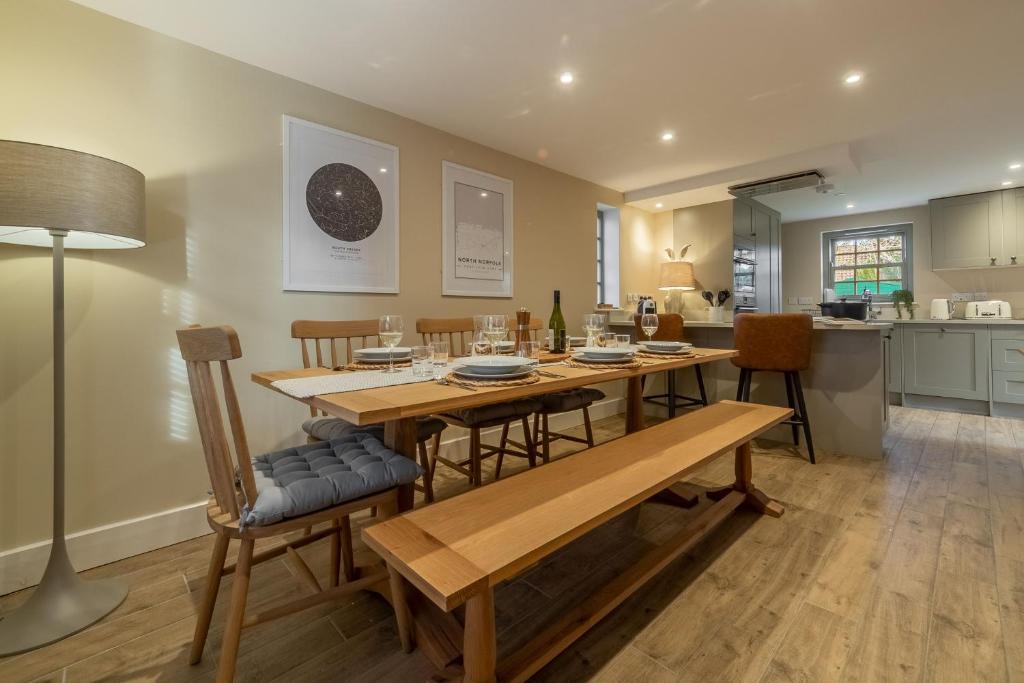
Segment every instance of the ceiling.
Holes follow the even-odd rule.
[[[998,188],[1002,180],[1024,181],[1024,170],[1008,171],[1009,162],[1024,159],[1024,93],[1019,45],[1024,9],[1021,0],[855,0],[517,0],[513,1],[281,0],[78,0],[81,4],[263,68],[382,108],[478,142],[621,191],[638,207],[667,209],[726,198],[725,186],[817,166],[845,197],[798,190],[762,198],[788,221],[920,204],[932,197]],[[841,81],[851,71],[864,72],[863,82],[850,88]],[[575,73],[575,82],[565,87],[557,78],[565,69]],[[676,133],[670,144],[659,140],[663,130]]]

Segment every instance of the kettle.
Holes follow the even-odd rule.
[[[930,312],[930,318],[936,320],[950,320],[953,308],[951,301],[948,299],[934,299],[931,301]]]

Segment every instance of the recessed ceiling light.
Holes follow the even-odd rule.
[[[659,209],[663,207],[663,203],[659,202],[655,204],[655,208],[657,208]]]
[[[855,204],[853,203],[849,203],[845,205],[847,209],[851,209],[855,208]]]
[[[337,190],[334,192],[335,196],[340,196],[342,195],[342,191],[338,190]]]
[[[481,192],[480,195],[480,197],[484,198],[488,196],[488,193],[486,192]]]
[[[564,71],[559,75],[559,80],[562,84],[567,85],[574,83],[574,74],[569,71]]]
[[[380,174],[381,173],[387,173],[388,169],[383,167],[379,169]]]
[[[844,76],[843,80],[844,84],[848,85],[855,85],[859,83],[863,80],[863,73],[857,71],[852,72]]]
[[[669,142],[673,140],[675,136],[673,132],[669,131],[665,131],[660,135],[660,139],[664,142]]]
[[[1013,181],[1011,180],[1005,180],[1000,184],[1003,186],[1009,186],[1013,184]]]
[[[1022,163],[1020,162],[1013,162],[1009,164],[1009,170],[1018,170],[1022,168]]]
[[[838,197],[846,196],[848,194],[845,192],[837,192],[836,195]]]

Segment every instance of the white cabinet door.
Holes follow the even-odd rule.
[[[1024,188],[1009,189],[1002,192],[1003,228],[1003,235],[1002,254],[999,260],[1002,265],[1024,265]]]
[[[1002,192],[989,192],[934,200],[930,202],[931,212],[932,266],[933,270],[1001,265],[1002,251]]]

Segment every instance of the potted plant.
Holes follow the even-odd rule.
[[[892,292],[892,300],[895,306],[898,318],[901,319],[903,318],[901,305],[905,305],[909,314],[909,319],[914,319],[913,303],[914,299],[913,294],[910,290],[901,289]]]

